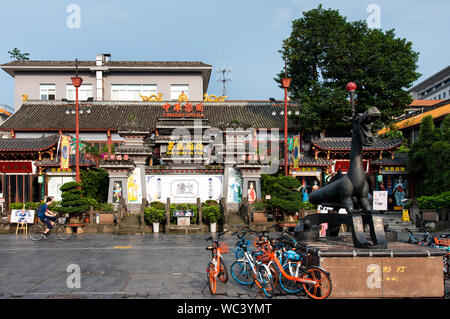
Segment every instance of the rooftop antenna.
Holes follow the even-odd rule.
[[[218,82],[222,82],[222,96],[227,96],[226,83],[226,82],[230,82],[232,79],[232,72],[231,65],[227,65],[225,64],[224,55],[224,50],[223,53],[222,64],[219,65],[217,71],[216,69],[217,76],[217,80]]]

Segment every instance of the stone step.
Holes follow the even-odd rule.
[[[120,225],[120,226],[115,228],[114,230],[114,234],[123,235],[128,235],[143,234],[145,233],[145,229],[143,227],[137,226],[124,226]]]
[[[244,224],[244,222],[241,216],[239,215],[228,215],[226,218],[227,224],[234,224],[238,225],[240,224]]]
[[[135,226],[139,226],[140,224],[140,215],[128,215],[130,216],[126,216],[121,220],[120,225]]]

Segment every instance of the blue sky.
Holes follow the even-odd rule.
[[[110,53],[113,60],[155,60],[200,61],[213,65],[208,94],[221,95],[221,86],[216,80],[215,68],[224,60],[232,66],[232,82],[227,85],[229,99],[254,99],[283,98],[283,93],[273,79],[283,66],[279,51],[283,40],[289,36],[291,29],[291,20],[302,17],[302,12],[317,7],[321,2],[325,8],[337,9],[350,21],[367,19],[371,13],[366,11],[369,4],[377,4],[380,9],[381,26],[383,30],[395,29],[397,36],[412,41],[414,50],[420,52],[418,66],[423,80],[449,65],[450,0],[422,0],[341,0],[325,1],[303,0],[158,0],[139,1],[135,0],[122,1],[78,0],[22,0],[18,1],[2,1],[0,5],[0,63],[10,62],[8,51],[16,47],[23,52],[29,52],[32,60],[94,60],[97,53]],[[14,80],[3,69],[0,73],[0,104],[13,105]],[[81,10],[80,28],[68,28],[66,21],[70,14],[66,8],[71,4],[78,4]]]

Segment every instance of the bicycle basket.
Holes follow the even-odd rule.
[[[254,248],[259,248],[264,247],[268,244],[270,243],[265,239],[261,239],[261,240],[257,238],[255,240],[254,238],[253,244]]]
[[[269,262],[271,259],[269,254],[268,251],[267,251],[263,249],[257,249],[255,252],[255,256],[258,261],[261,262]]]
[[[227,243],[219,243],[219,248],[221,252],[221,254],[227,254],[229,252],[229,248]]]

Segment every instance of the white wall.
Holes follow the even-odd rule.
[[[165,203],[168,197],[170,197],[171,203],[196,203],[198,197],[204,202],[210,199],[219,201],[222,196],[223,190],[223,175],[146,175],[147,193],[147,199],[149,202],[154,201],[160,201]]]

